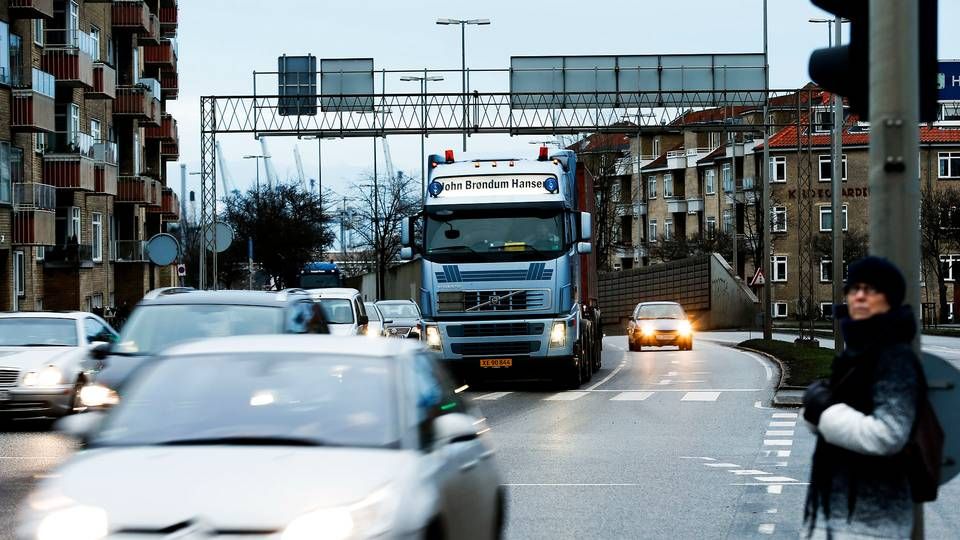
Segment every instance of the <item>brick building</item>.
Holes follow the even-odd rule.
[[[166,161],[178,159],[176,121],[164,111],[166,100],[177,98],[177,0],[0,0],[0,277],[0,310],[78,309],[103,311],[108,315],[118,306],[135,303],[150,288],[172,283],[174,272],[169,268],[157,268],[147,263],[143,248],[145,240],[165,229],[165,222],[178,219],[179,204],[165,177]]]

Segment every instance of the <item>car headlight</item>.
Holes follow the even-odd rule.
[[[65,538],[76,540],[98,540],[106,537],[108,533],[108,522],[107,513],[102,509],[90,506],[74,506],[52,512],[42,519],[37,530],[37,540],[61,540]]]
[[[555,321],[553,324],[550,335],[550,341],[549,346],[553,348],[558,347],[564,347],[566,340],[566,325],[565,321]]]
[[[48,387],[57,386],[61,384],[63,376],[61,370],[55,366],[50,365],[37,372],[28,372],[24,377],[23,385],[30,387]]]
[[[357,536],[370,537],[383,535],[389,532],[399,501],[390,486],[386,486],[360,502],[347,506],[320,509],[294,519],[283,532],[280,540],[343,540]]]
[[[113,406],[119,403],[119,396],[115,391],[105,386],[97,384],[91,384],[83,387],[80,392],[80,401],[82,406],[94,408],[108,406]]]
[[[654,329],[652,325],[650,324],[643,324],[641,327],[641,331],[644,337],[645,336],[652,336],[654,333]]]
[[[678,329],[678,333],[682,336],[688,336],[692,334],[692,326],[690,322],[686,320],[680,322]]]
[[[437,326],[426,326],[426,340],[428,348],[432,350],[441,351],[442,349],[441,335]]]

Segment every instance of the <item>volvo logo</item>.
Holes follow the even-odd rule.
[[[499,305],[500,301],[501,301],[501,297],[496,295],[492,295],[489,300],[490,304],[495,305]]]

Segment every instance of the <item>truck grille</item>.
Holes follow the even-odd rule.
[[[527,341],[525,342],[500,342],[462,343],[455,343],[451,346],[453,353],[465,356],[488,356],[511,355],[521,355],[539,351],[540,347],[540,341]]]
[[[19,378],[19,370],[13,369],[0,368],[0,387],[7,387],[16,386]]]
[[[452,326],[448,326],[447,331],[450,337],[477,337],[500,336],[517,336],[542,335],[544,328],[544,324],[518,323],[493,323],[491,324],[467,324]]]
[[[486,290],[483,291],[443,292],[438,294],[438,312],[497,312],[548,309],[550,304],[549,290]]]

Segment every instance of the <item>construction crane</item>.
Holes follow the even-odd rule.
[[[260,138],[262,153],[264,157],[265,170],[267,177],[267,182],[268,188],[272,188],[274,185],[279,183],[276,171],[271,160],[272,157],[267,146],[267,142],[265,137]]]
[[[391,180],[395,178],[395,172],[386,135],[382,139],[383,150],[384,154],[384,158],[389,179]]]
[[[218,170],[223,190],[225,195],[230,194],[236,194],[239,192],[235,187],[232,176],[227,167],[221,144],[218,140],[215,146]]]
[[[304,170],[301,154],[298,146],[294,146],[294,151],[295,161],[297,169],[298,179],[301,187],[304,191],[308,191],[307,181]]]

